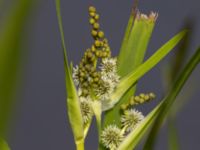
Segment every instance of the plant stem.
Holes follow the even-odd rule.
[[[82,141],[77,141],[76,144],[76,149],[79,150],[84,150],[84,140],[80,140]]]

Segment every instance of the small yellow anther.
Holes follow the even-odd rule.
[[[96,14],[94,17],[95,20],[98,20],[100,18],[99,14]]]
[[[102,46],[101,45],[101,42],[97,40],[95,42],[95,46],[98,47]]]
[[[93,26],[94,29],[99,29],[100,26],[99,23],[94,23]]]
[[[104,32],[103,31],[99,31],[98,34],[99,38],[103,38],[104,36]]]
[[[92,25],[96,22],[93,18],[90,18],[89,23]]]
[[[93,37],[96,37],[98,33],[96,30],[92,30],[91,33]]]
[[[94,6],[90,6],[89,8],[89,12],[96,12],[96,8]]]
[[[96,13],[95,12],[91,12],[89,14],[91,17],[95,17]]]

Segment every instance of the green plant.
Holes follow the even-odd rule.
[[[11,7],[8,8],[7,13],[1,16],[0,41],[0,150],[9,150],[9,149],[5,141],[7,134],[8,126],[15,103],[16,89],[18,88],[19,80],[19,75],[22,69],[21,69],[20,65],[23,52],[24,52],[21,46],[23,40],[24,30],[25,25],[30,14],[31,10],[35,4],[35,2],[31,0],[27,1],[28,0],[16,0]],[[0,1],[0,7],[4,7],[4,3],[7,1]]]
[[[84,142],[91,123],[92,116],[95,116],[99,135],[99,149],[124,150],[134,149],[136,146],[144,136],[148,129],[153,125],[151,132],[152,134],[156,134],[182,87],[200,60],[200,48],[197,51],[187,64],[176,80],[163,100],[145,117],[138,111],[131,108],[134,106],[148,101],[156,97],[153,93],[143,94],[143,93],[138,96],[134,96],[138,80],[146,73],[162,60],[179,42],[186,35],[187,31],[185,30],[177,34],[153,54],[150,58],[143,62],[144,56],[158,15],[151,12],[149,16],[139,13],[135,8],[131,14],[118,58],[113,58],[111,52],[108,42],[102,30],[100,30],[99,19],[99,15],[96,11],[95,7],[89,6],[90,24],[92,25],[92,29],[91,33],[94,39],[94,43],[91,48],[87,49],[80,63],[77,67],[70,66],[68,62],[60,9],[60,0],[56,0],[56,5],[59,27],[60,31],[64,57],[66,80],[67,104],[69,120],[72,128],[76,145],[78,150],[84,150]],[[106,112],[104,117],[102,120],[102,113]],[[131,66],[127,68],[127,64],[131,64]]]

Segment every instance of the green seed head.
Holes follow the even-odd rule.
[[[89,92],[88,90],[84,88],[82,92],[83,95],[86,96],[90,93]]]
[[[89,8],[89,12],[96,12],[96,8],[94,6],[90,6]]]
[[[149,94],[150,98],[154,99],[156,97],[154,93],[151,93]]]
[[[96,21],[92,18],[91,17],[89,21],[92,26]]]
[[[80,81],[81,83],[85,80],[84,79],[83,77],[80,77]]]
[[[98,30],[100,26],[99,23],[94,23],[93,26],[94,29]]]
[[[139,96],[135,96],[135,98],[134,98],[136,102],[139,102],[140,101],[140,97]]]
[[[96,13],[95,12],[91,12],[89,14],[91,17],[95,17]]]
[[[98,76],[97,78],[96,76],[94,79],[94,83],[95,81],[97,83],[99,80]]]
[[[102,52],[102,57],[105,57],[103,58],[107,57],[107,52]]]
[[[87,88],[88,87],[88,83],[86,82],[85,81],[82,85],[82,86]]]
[[[81,71],[80,73],[80,77],[85,77],[85,73]]]
[[[98,34],[98,35],[99,38],[103,38],[104,36],[104,32],[103,31],[99,31]]]
[[[92,52],[88,52],[87,55],[88,58],[92,58],[93,55]]]
[[[93,77],[97,77],[98,75],[97,71],[96,73],[95,71],[92,75]]]
[[[95,37],[99,34],[98,33],[96,30],[92,30],[91,33],[93,37]]]
[[[91,51],[93,52],[97,51],[96,50],[95,46],[93,45],[92,44]]]
[[[95,20],[99,20],[100,17],[99,14],[96,14],[94,17]]]
[[[100,51],[99,50],[95,52],[95,55],[98,57],[100,57]]]
[[[149,100],[150,98],[150,96],[149,95],[145,95],[144,97],[145,101]]]
[[[101,45],[101,41],[97,40],[95,42],[95,46],[98,47],[102,46]]]
[[[90,71],[91,65],[87,64],[85,67],[87,71]]]
[[[146,97],[145,96],[144,92],[143,94],[142,92],[139,96],[142,98]]]

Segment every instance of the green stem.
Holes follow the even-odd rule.
[[[76,149],[79,150],[84,150],[84,140],[80,140],[82,141],[77,141],[76,144]]]

